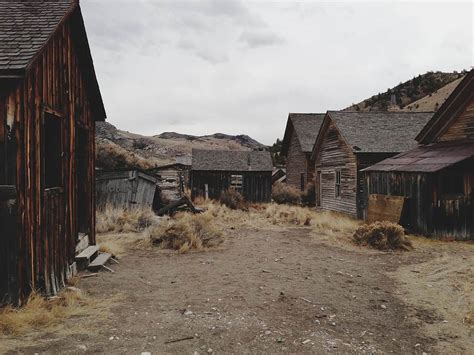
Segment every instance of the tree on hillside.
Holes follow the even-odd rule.
[[[286,161],[285,157],[281,155],[282,145],[283,142],[278,137],[276,141],[269,149],[271,153],[273,164],[275,166],[284,166],[286,162]]]

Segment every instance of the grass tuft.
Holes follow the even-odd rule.
[[[353,236],[354,242],[359,245],[366,246],[380,250],[397,250],[408,251],[413,249],[412,243],[405,235],[403,227],[394,223],[383,221],[385,222],[375,222],[371,224],[365,224],[360,226],[355,232]]]

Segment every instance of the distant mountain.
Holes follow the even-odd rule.
[[[432,111],[437,109],[451,92],[467,71],[460,72],[462,73],[454,72],[450,73],[438,72],[429,72],[419,75],[384,92],[373,96],[357,104],[354,104],[344,110],[359,111]],[[433,96],[436,95],[434,99],[426,100],[423,101],[424,98]],[[442,90],[443,86],[447,89]]]
[[[131,167],[145,169],[166,164],[173,163],[178,159],[183,160],[190,160],[192,148],[205,149],[243,150],[260,149],[266,149],[266,146],[246,135],[231,135],[220,133],[202,136],[196,136],[172,132],[166,132],[153,136],[145,136],[120,130],[108,122],[97,122],[96,126],[97,166],[105,169]]]

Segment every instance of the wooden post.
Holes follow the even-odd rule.
[[[205,189],[204,194],[205,200],[208,200],[209,198],[208,184],[205,184],[204,187],[204,191]]]

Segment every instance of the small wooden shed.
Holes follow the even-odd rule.
[[[314,182],[314,162],[311,157],[313,147],[325,115],[324,113],[289,113],[283,141],[281,154],[286,157],[286,183],[294,187],[303,191],[308,183]]]
[[[95,164],[95,121],[103,121],[106,116],[94,69],[82,16],[78,1],[0,1],[0,8],[0,246],[0,302],[23,303],[33,289],[50,295],[55,294],[74,271],[75,248],[79,239],[95,245],[95,200],[94,196]]]
[[[192,164],[190,182],[193,199],[197,197],[208,197],[212,199],[219,199],[222,192],[231,189],[235,190],[243,195],[247,202],[270,202],[271,198],[272,180],[272,161],[270,152],[264,151],[233,151],[211,150],[199,150],[193,149],[192,154]]]
[[[186,188],[189,187],[189,183],[191,166],[191,160],[189,164],[179,163],[170,164],[153,168],[149,170],[149,171],[158,176],[158,186],[160,187],[163,197],[170,201],[178,200],[183,196]]]
[[[368,221],[381,220],[389,220],[400,223],[408,229],[422,234],[461,240],[474,240],[474,70],[470,71],[416,138],[420,144],[411,150],[380,162],[364,170],[369,195],[364,215]]]
[[[404,151],[408,150],[416,145],[415,138],[417,134],[433,115],[433,113],[389,112],[362,112],[340,111],[328,111],[325,117],[312,152],[312,157],[315,162],[316,180],[316,204],[318,208],[345,213],[361,219],[366,201],[365,181],[361,170],[375,163]]]
[[[116,170],[112,171],[98,172],[96,180],[96,194],[97,208],[103,209],[108,205],[117,208],[131,209],[138,208],[143,208],[147,209],[152,207],[156,191],[157,183],[158,179],[154,176],[139,170]]]

